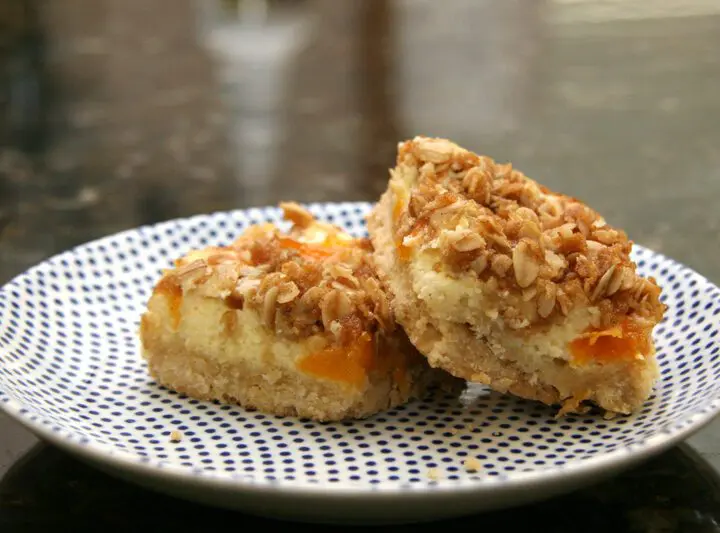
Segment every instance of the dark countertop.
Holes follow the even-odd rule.
[[[0,283],[49,256],[86,241],[139,225],[191,214],[270,204],[286,198],[301,201],[374,200],[385,184],[397,141],[418,134],[441,135],[513,165],[551,187],[586,200],[638,242],[686,264],[719,283],[720,208],[720,53],[720,6],[711,0],[648,2],[640,0],[450,1],[441,3],[380,0],[341,3],[331,0],[271,1],[265,43],[248,40],[253,55],[233,73],[210,48],[199,3],[188,0],[35,2],[18,0],[22,12],[0,11]],[[0,531],[128,529],[141,523],[182,530],[243,519],[243,524],[263,525],[264,520],[176,502],[103,475],[38,440],[0,414]],[[455,521],[448,525],[519,526],[560,531],[720,531],[720,420],[677,448],[604,484],[535,506]]]

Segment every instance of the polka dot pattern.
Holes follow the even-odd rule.
[[[552,475],[593,466],[601,468],[613,457],[620,459],[664,447],[696,430],[718,412],[720,387],[720,291],[695,272],[648,250],[636,246],[635,257],[643,274],[657,277],[670,311],[655,333],[662,376],[651,399],[636,415],[606,420],[595,414],[555,419],[553,410],[539,404],[495,393],[475,385],[458,398],[436,391],[423,399],[361,421],[322,424],[294,418],[269,416],[235,406],[192,400],[160,387],[148,377],[137,339],[138,321],[154,282],[173,259],[191,249],[230,242],[250,223],[279,220],[279,210],[272,208],[200,216],[133,230],[96,241],[56,256],[19,276],[0,290],[0,406],[22,422],[65,443],[154,469],[165,469],[183,476],[221,478],[243,484],[278,485],[295,487],[350,487],[362,490],[408,490],[502,483],[537,474]],[[354,235],[366,235],[364,220],[369,204],[346,203],[309,206],[316,216],[343,226]],[[467,461],[480,468],[469,472]]]

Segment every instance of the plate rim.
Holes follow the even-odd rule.
[[[452,480],[437,483],[430,480],[418,486],[400,483],[381,483],[370,486],[361,482],[331,483],[299,483],[280,480],[269,480],[261,476],[189,468],[163,461],[154,461],[121,449],[86,439],[81,435],[55,426],[41,415],[0,389],[0,409],[11,418],[43,440],[47,441],[72,454],[78,455],[90,461],[107,465],[115,469],[153,478],[240,493],[265,494],[282,494],[299,498],[310,497],[341,501],[359,496],[371,500],[393,497],[415,499],[431,495],[470,495],[491,490],[509,492],[551,484],[569,483],[599,475],[609,470],[618,471],[655,456],[683,441],[713,421],[720,413],[720,391],[700,409],[676,420],[646,439],[580,461],[528,471],[517,471],[491,476],[484,476],[462,485]],[[0,287],[0,292],[6,291],[37,269],[64,256],[71,256],[81,249],[147,230],[158,230],[168,226],[190,223],[220,217],[236,218],[240,214],[247,216],[254,212],[280,214],[280,208],[268,205],[205,213],[165,220],[119,231],[75,246],[47,257],[12,278]],[[720,300],[720,288],[702,274],[675,259],[633,242],[633,249],[670,264],[692,275],[700,283],[712,289],[711,298]],[[316,202],[302,204],[312,211],[330,206],[369,210],[374,204],[364,201]],[[28,418],[25,413],[33,413],[37,419]]]

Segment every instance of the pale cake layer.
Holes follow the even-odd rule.
[[[174,315],[173,304],[164,294],[155,294],[151,299],[141,327],[150,374],[165,386],[194,398],[235,403],[272,414],[303,417],[323,421],[362,418],[407,402],[410,398],[422,395],[437,372],[433,373],[416,354],[407,368],[385,367],[366,369],[367,361],[345,361],[345,380],[326,379],[301,371],[302,363],[327,348],[327,341],[320,335],[300,341],[280,338],[269,332],[253,310],[229,310],[222,301],[195,295],[186,296],[181,305],[178,329],[173,329]],[[414,351],[407,343],[403,348],[398,341],[392,349]]]
[[[397,327],[373,266],[369,241],[352,238],[333,226],[315,221],[309,213],[295,204],[284,204],[286,218],[294,224],[287,234],[272,224],[251,226],[232,245],[193,251],[176,262],[176,267],[165,272],[154,289],[142,320],[140,334],[151,374],[167,387],[197,398],[234,402],[269,413],[329,420],[364,417],[422,395],[428,385],[445,374],[432,368],[408,341],[404,332]]]
[[[477,156],[445,140],[420,138],[401,144],[396,168],[392,170],[389,186],[368,220],[378,270],[388,286],[396,319],[431,364],[469,381],[485,383],[498,390],[571,407],[587,399],[608,410],[626,413],[641,405],[648,396],[658,372],[650,333],[664,313],[655,281],[641,278],[629,257],[631,245],[624,233],[607,225],[597,213],[578,201],[549,191],[507,165],[498,165],[489,158]]]

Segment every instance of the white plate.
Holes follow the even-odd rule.
[[[137,337],[139,317],[161,269],[188,249],[230,242],[250,223],[279,219],[277,208],[211,214],[140,228],[92,242],[52,258],[22,274],[0,290],[0,405],[7,413],[45,439],[114,474],[181,497],[272,516],[317,521],[356,522],[400,522],[433,519],[516,505],[561,493],[613,474],[676,444],[713,419],[720,405],[719,289],[682,265],[636,245],[635,256],[642,274],[656,276],[670,310],[655,335],[662,374],[654,396],[636,415],[606,420],[597,416],[576,416],[555,420],[551,408],[474,387],[460,399],[436,394],[363,421],[329,424],[269,416],[232,406],[190,400],[156,385],[147,375]],[[309,206],[318,217],[340,224],[356,235],[365,233],[363,218],[370,205],[347,203]],[[477,472],[467,472],[462,463],[475,457],[483,467]],[[170,442],[172,429],[184,434],[181,443]]]

